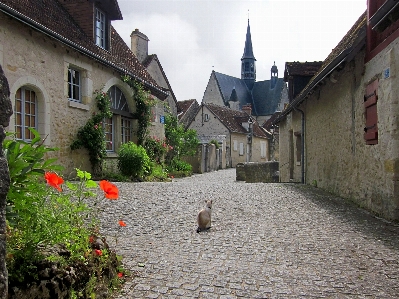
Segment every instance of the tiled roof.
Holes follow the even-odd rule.
[[[223,97],[224,103],[227,104],[231,97],[233,91],[235,88],[236,95],[241,107],[247,104],[252,104],[252,112],[254,116],[265,115],[272,115],[277,109],[281,98],[281,94],[283,87],[285,81],[281,78],[277,78],[275,86],[271,89],[271,80],[268,80],[255,82],[252,91],[249,90],[244,80],[217,72],[214,72],[218,85]]]
[[[250,117],[246,112],[235,110],[225,107],[220,106],[210,103],[203,103],[203,105],[209,109],[226,127],[230,132],[239,133],[243,133],[247,134],[249,132],[241,124],[248,121]],[[254,136],[263,138],[267,138],[266,134],[260,127],[258,123],[252,118],[254,122],[253,127],[253,132]]]
[[[284,79],[287,81],[287,76],[297,75],[302,76],[312,76],[318,72],[323,63],[323,61],[306,62],[293,61],[295,62],[286,62],[285,65]]]
[[[20,20],[25,22],[30,26],[62,42],[91,57],[116,69],[120,72],[124,72],[143,82],[148,87],[155,89],[165,96],[162,90],[140,63],[113,27],[111,25],[111,44],[109,52],[94,44],[93,39],[88,37],[62,5],[56,0],[42,0],[38,1],[24,0],[0,0],[0,10]]]
[[[182,116],[190,107],[191,106],[195,103],[196,103],[196,100],[194,99],[189,99],[191,100],[182,101],[178,101],[177,104],[177,110],[180,120],[180,116]]]

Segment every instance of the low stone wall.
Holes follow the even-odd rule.
[[[236,181],[245,181],[248,183],[255,183],[259,182],[268,183],[274,183],[279,182],[279,161],[274,161],[270,162],[256,162],[242,163],[238,163],[236,167]]]

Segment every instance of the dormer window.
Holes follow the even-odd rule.
[[[97,8],[96,9],[96,14],[95,31],[96,45],[104,49],[106,48],[106,19],[105,15],[102,11]]]

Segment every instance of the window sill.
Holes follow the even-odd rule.
[[[72,101],[69,101],[68,104],[69,107],[74,108],[80,109],[82,110],[89,111],[89,109],[90,109],[88,105]]]
[[[107,152],[107,158],[117,158],[118,157],[117,153],[113,152]]]

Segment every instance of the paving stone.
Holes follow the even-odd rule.
[[[298,184],[262,183],[249,184],[235,181],[235,168],[181,178],[168,183],[149,182],[139,183],[116,183],[120,190],[119,200],[100,202],[101,233],[107,236],[108,243],[123,257],[124,267],[134,273],[119,294],[115,294],[114,299],[137,298],[216,298],[220,299],[247,298],[399,298],[398,280],[399,276],[399,226],[376,217],[345,200],[313,187]],[[206,232],[196,233],[196,215],[208,198],[213,200],[212,228]],[[122,228],[117,223],[120,218],[128,225]]]

